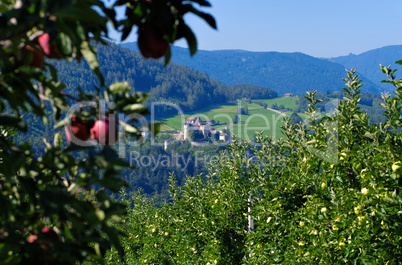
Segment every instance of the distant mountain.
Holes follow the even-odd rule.
[[[167,104],[158,104],[158,108],[153,113],[157,115],[177,114],[177,109],[169,103],[177,105],[184,111],[192,111],[204,108],[214,104],[224,103],[233,100],[233,96],[240,98],[243,94],[250,95],[254,98],[263,98],[268,99],[277,97],[277,93],[270,88],[245,85],[241,90],[227,86],[215,80],[204,73],[195,70],[183,65],[179,65],[172,63],[165,67],[162,60],[145,59],[137,52],[124,48],[112,43],[106,46],[96,45],[100,66],[108,85],[118,81],[126,81],[138,91],[149,92],[151,97],[146,102],[170,102]],[[96,79],[86,63],[81,63],[73,62],[69,63],[57,60],[52,62],[59,72],[59,78],[68,85],[66,92],[73,95],[77,92],[76,87],[79,86],[87,91],[95,91]]]
[[[397,68],[394,62],[402,59],[402,45],[395,45],[393,46],[388,46],[368,51],[358,55],[352,54],[344,56],[333,58],[328,59],[329,61],[338,63],[342,65],[348,69],[355,68],[357,69],[357,71],[368,78],[376,84],[380,84],[382,80],[386,79],[386,75],[379,70],[380,66],[378,65],[389,66],[390,64],[393,69]],[[381,88],[391,89],[393,88],[390,84],[381,84]],[[396,72],[396,77],[402,78],[402,73]],[[399,69],[401,69],[400,65]]]
[[[137,91],[150,92],[150,97],[146,102],[153,102],[160,101],[173,103],[179,106],[185,111],[189,111],[201,109],[213,104],[217,104],[227,102],[226,94],[228,93],[229,87],[212,79],[205,74],[181,65],[171,64],[165,68],[162,61],[150,60],[146,60],[139,54],[133,51],[121,47],[115,44],[111,44],[107,46],[97,45],[99,63],[106,80],[109,85],[117,81],[128,81]],[[86,63],[68,63],[61,61],[52,61],[59,72],[59,78],[68,85],[65,91],[73,95],[77,92],[76,87],[79,86],[86,91],[91,91],[95,93],[96,79]],[[171,107],[167,109],[166,105],[158,110],[156,114],[164,115],[173,112],[177,115],[177,110]]]
[[[240,50],[229,50],[211,51],[199,50],[194,57],[190,57],[187,49],[178,47],[172,47],[172,61],[178,64],[185,65],[191,68],[207,74],[210,77],[227,85],[250,84],[264,87],[268,87],[278,92],[279,96],[286,93],[303,94],[307,91],[316,90],[323,93],[337,91],[341,90],[344,86],[342,79],[346,77],[345,67],[339,64],[324,59],[320,59],[300,53],[258,52],[252,52]],[[382,89],[367,78],[361,75],[364,85],[361,90],[364,92],[381,93]],[[138,50],[136,43],[125,43],[120,46],[134,50]]]

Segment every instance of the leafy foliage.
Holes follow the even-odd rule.
[[[0,199],[1,203],[0,218],[0,264],[76,264],[85,260],[95,260],[101,262],[107,249],[113,244],[121,257],[124,253],[118,237],[124,233],[111,224],[118,223],[126,210],[123,204],[112,200],[110,195],[128,184],[120,176],[122,168],[129,165],[120,160],[117,151],[109,146],[92,145],[64,144],[61,136],[58,132],[50,139],[43,139],[45,151],[36,153],[34,143],[26,142],[14,143],[8,136],[16,130],[27,133],[28,129],[25,116],[41,118],[46,125],[48,111],[52,109],[56,128],[68,126],[73,113],[68,112],[71,104],[75,103],[79,106],[73,114],[88,126],[95,120],[127,115],[147,116],[149,112],[143,104],[147,98],[146,94],[133,91],[128,83],[123,81],[112,83],[106,82],[93,43],[107,44],[108,31],[107,22],[111,21],[114,27],[126,34],[135,26],[141,27],[143,22],[158,25],[163,22],[170,31],[162,31],[170,43],[183,37],[189,41],[191,53],[196,51],[195,37],[183,19],[183,15],[190,12],[202,18],[215,28],[214,18],[197,10],[193,5],[209,6],[208,1],[138,1],[122,0],[107,8],[103,1],[8,0],[0,2],[0,99],[0,178],[1,182]],[[46,60],[85,61],[97,80],[90,84],[92,89],[84,91],[77,86],[78,93],[68,94],[64,83],[59,80],[57,69]],[[120,120],[122,133],[136,140],[140,135],[138,125],[125,123]],[[150,18],[148,14],[160,14],[169,5],[172,12],[167,22],[161,17]],[[123,6],[128,10],[124,20],[117,20],[115,8]],[[146,14],[132,10],[133,6],[145,7]],[[151,132],[157,133],[156,126],[150,124]],[[165,57],[167,64],[170,56],[169,52]]]
[[[380,95],[372,93],[361,93],[358,103],[358,107],[362,109],[366,113],[369,115],[370,122],[378,124],[385,121],[385,117],[383,112],[383,108],[381,105],[384,101]],[[321,101],[316,104],[316,108],[321,111],[328,112],[333,111],[335,106],[338,104],[338,100],[345,98],[345,92],[337,92],[326,94],[316,92],[316,98]],[[301,97],[298,104],[297,112],[303,112],[307,110],[310,102],[304,97]]]
[[[303,122],[303,121],[301,117],[295,112],[293,112],[290,118],[289,123],[294,124],[304,123]]]
[[[370,124],[368,117],[358,106],[361,83],[354,71],[347,72],[345,96],[339,103],[335,115],[321,116],[315,91],[306,96],[310,103],[306,115],[310,118],[306,124],[293,124],[288,122],[282,129],[287,138],[276,140],[271,137],[258,136],[254,146],[236,141],[211,164],[209,174],[188,178],[183,187],[177,187],[174,178],[171,179],[171,202],[157,207],[140,195],[131,198],[134,207],[129,209],[129,217],[124,227],[129,235],[123,244],[127,253],[125,257],[128,263],[159,264],[261,264],[296,263],[309,264],[368,263],[397,264],[402,261],[401,251],[401,213],[402,199],[401,192],[402,148],[400,127],[402,102],[401,80],[396,80],[392,70],[384,67],[383,71],[389,76],[389,82],[397,88],[394,97],[385,94],[383,103],[386,121],[379,124]],[[116,261],[112,251],[107,254],[109,265]]]

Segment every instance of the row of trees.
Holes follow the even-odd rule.
[[[272,89],[265,87],[258,86],[247,84],[241,84],[239,85],[234,85],[230,86],[228,90],[224,91],[225,95],[229,101],[234,101],[238,99],[243,99],[243,98],[247,99],[250,104],[252,99],[270,99],[278,97],[278,93]]]

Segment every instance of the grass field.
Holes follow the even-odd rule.
[[[281,127],[283,124],[283,120],[284,116],[270,110],[259,108],[261,109],[249,110],[249,115],[239,115],[241,121],[236,124],[233,124],[233,127],[229,127],[229,130],[240,138],[246,140],[253,140],[256,131],[263,131],[263,135],[270,135],[279,138],[284,137],[281,131]]]
[[[289,108],[293,110],[294,111],[297,107],[297,102],[299,99],[299,97],[283,97],[281,98],[270,99],[264,100],[254,100],[257,101],[261,101],[264,103],[268,104],[268,107],[273,107],[271,106],[275,103],[279,106],[283,104],[286,107],[284,108]]]
[[[197,112],[186,113],[182,115],[178,115],[161,120],[165,124],[161,128],[162,131],[167,131],[173,129],[182,131],[185,120],[189,117],[199,117],[203,120],[212,119],[221,124],[213,127],[219,130],[224,129],[227,123],[230,131],[239,137],[246,140],[253,140],[256,131],[264,131],[263,135],[269,135],[280,138],[284,136],[281,131],[281,127],[283,124],[283,115],[264,108],[255,103],[247,104],[248,110],[248,115],[239,115],[239,121],[236,125],[233,122],[234,117],[237,113],[238,108],[238,104],[232,103],[233,104],[216,105],[207,109],[197,111]],[[278,106],[282,104],[287,108],[295,109],[297,107],[296,102],[299,99],[296,97],[288,97],[284,98],[281,98],[265,100],[252,100],[255,101],[261,101],[268,104],[270,108],[275,102]],[[287,115],[291,115],[292,112],[286,112]],[[241,106],[244,107],[246,103],[242,103]]]

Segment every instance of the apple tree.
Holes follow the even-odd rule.
[[[359,107],[361,82],[353,71],[347,71],[345,96],[333,111],[324,115],[316,107],[319,102],[314,92],[308,93],[309,105],[306,122],[297,124],[288,122],[283,128],[284,139],[275,139],[269,136],[258,135],[255,145],[235,141],[211,165],[209,174],[188,178],[182,187],[177,187],[172,178],[171,201],[158,207],[141,196],[134,197],[124,227],[129,235],[123,241],[127,262],[134,264],[153,264],[157,263],[170,264],[326,264],[350,263],[355,264],[399,264],[402,260],[401,250],[402,230],[402,198],[401,191],[402,155],[401,128],[402,92],[401,80],[396,80],[394,70],[382,66],[381,70],[390,78],[386,82],[395,85],[394,95],[383,94],[384,114],[387,120],[379,124],[371,124],[368,117]],[[116,254],[112,251],[107,254],[107,261],[114,265]]]
[[[317,116],[316,100],[312,92],[308,98],[311,103],[307,112],[309,119],[308,124],[288,125],[283,129],[287,139],[278,144],[283,148],[278,149],[270,145],[262,144],[262,152],[257,152],[260,160],[266,159],[268,153],[283,163],[274,167],[265,167],[261,183],[255,197],[252,214],[258,221],[254,232],[249,235],[251,257],[245,264],[280,263],[285,262],[306,264],[317,263],[333,264],[342,263],[364,264],[369,263],[398,264],[402,259],[400,245],[402,237],[400,227],[402,223],[401,212],[402,197],[400,192],[401,184],[399,166],[401,162],[402,148],[400,139],[401,99],[400,81],[394,80],[393,71],[383,67],[383,71],[389,74],[392,83],[397,87],[392,98],[389,94],[383,95],[384,114],[388,121],[378,124],[371,124],[368,117],[359,107],[361,81],[355,76],[353,71],[347,73],[345,96],[331,115]],[[265,142],[261,137],[260,142]]]
[[[146,198],[139,194],[126,201],[128,205],[128,217],[121,225],[127,232],[129,236],[123,239],[123,247],[126,252],[125,259],[128,264],[240,264],[246,251],[246,239],[248,231],[248,202],[253,183],[253,172],[247,169],[253,170],[247,155],[248,145],[235,145],[239,148],[231,148],[228,153],[222,153],[219,163],[223,166],[211,167],[209,175],[201,175],[187,178],[183,186],[178,186],[173,175],[170,180],[171,188],[170,192],[171,201],[155,207],[155,202]],[[108,252],[105,260],[110,264],[116,264],[118,257],[116,250]]]
[[[187,39],[191,55],[197,50],[196,38],[184,19],[184,14],[191,13],[202,18],[212,27],[216,27],[213,17],[198,9],[210,6],[209,1],[201,0],[124,0],[114,1],[109,5],[99,0],[80,1],[76,0],[6,0],[0,2],[0,212],[0,264],[73,264],[87,260],[97,260],[101,262],[107,249],[114,244],[120,256],[125,255],[118,236],[123,233],[112,224],[119,223],[126,210],[123,204],[112,200],[111,195],[126,185],[120,176],[120,170],[128,164],[118,158],[117,152],[111,145],[117,142],[122,143],[118,138],[118,126],[121,134],[136,138],[140,136],[135,117],[131,123],[124,123],[117,117],[134,115],[133,117],[146,116],[149,112],[143,104],[147,97],[144,93],[134,92],[124,80],[108,86],[97,59],[94,43],[106,45],[110,34],[108,23],[116,30],[122,33],[120,40],[125,40],[131,31],[138,29],[141,52],[148,57],[158,58],[165,55],[165,63],[170,61],[170,44],[181,38]],[[62,90],[67,86],[58,80],[57,69],[51,65],[52,60],[63,60],[67,63],[73,60],[88,64],[97,77],[97,84],[90,93],[85,93],[78,87],[76,95],[68,95]],[[15,131],[22,133],[29,131],[28,113],[47,121],[45,113],[52,109],[57,128],[66,128],[66,136],[62,130],[51,139],[43,139],[43,152],[35,153],[30,142],[15,143],[10,136]],[[125,18],[119,20],[115,9],[124,7]],[[68,111],[72,105],[78,106],[74,112]],[[90,137],[98,144],[87,144]],[[102,108],[102,104],[114,107]],[[150,125],[154,133],[157,127]]]

